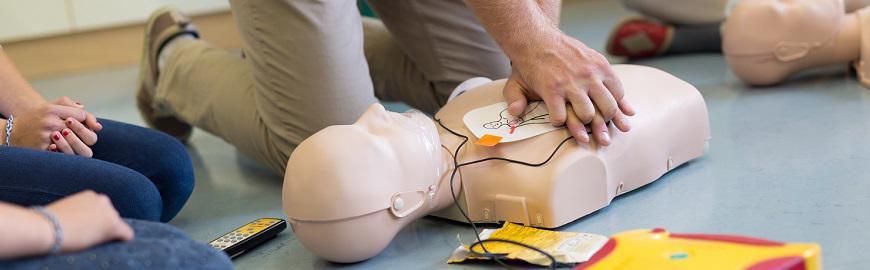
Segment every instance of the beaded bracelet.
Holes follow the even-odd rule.
[[[9,116],[6,125],[6,127],[5,132],[6,130],[5,144],[6,146],[10,146],[11,145],[10,142],[11,135],[14,123],[14,116]]]
[[[61,228],[58,220],[56,216],[43,207],[41,206],[33,206],[30,208],[38,213],[48,220],[49,220],[53,227],[54,231],[54,243],[51,250],[49,254],[56,254],[60,252],[63,241],[63,237]]]

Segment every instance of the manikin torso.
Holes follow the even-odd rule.
[[[867,33],[870,27],[870,15],[866,8],[847,14],[848,8],[857,8],[866,5],[865,1],[848,1],[844,8],[844,0],[796,0],[792,1],[772,0],[744,0],[737,4],[723,26],[723,52],[733,72],[744,81],[754,85],[768,85],[780,82],[796,72],[814,67],[836,64],[842,64],[854,61],[865,86],[870,85],[870,81],[864,79],[869,69],[859,60],[870,56],[870,37]]]
[[[549,228],[560,226],[608,205],[615,196],[652,182],[668,171],[702,154],[709,135],[707,112],[702,96],[691,85],[660,70],[642,66],[618,65],[613,68],[624,84],[627,99],[636,107],[637,115],[631,118],[632,130],[623,134],[611,126],[612,145],[604,148],[571,140],[557,152],[550,162],[538,168],[498,161],[491,161],[462,167],[452,185],[462,206],[476,222],[508,221]],[[432,122],[427,124],[437,127],[440,160],[414,158],[426,155],[424,150],[407,157],[407,150],[368,150],[371,144],[401,144],[391,132],[391,127],[401,126],[402,117],[384,111],[382,106],[374,105],[353,125],[328,127],[299,145],[289,159],[284,188],[284,206],[297,239],[314,254],[331,261],[352,262],[367,259],[379,253],[403,226],[420,217],[440,211],[436,215],[462,221],[453,205],[449,181],[453,165],[452,153],[463,140]],[[545,160],[569,134],[564,128],[524,140],[487,147],[474,144],[476,139],[464,125],[462,119],[468,111],[502,101],[501,91],[505,81],[496,81],[473,89],[449,102],[435,116],[448,128],[470,138],[458,155],[459,163],[491,157],[501,157],[535,163]],[[348,150],[370,152],[382,151],[393,157],[381,162],[367,162],[378,157],[345,159],[354,153]],[[348,140],[359,130],[366,130],[359,137],[387,137],[386,141],[364,140],[334,145],[337,141]],[[414,145],[408,144],[395,149],[412,149]],[[329,166],[333,159],[341,165]],[[380,176],[383,171],[389,171],[388,176]],[[346,163],[361,163],[348,167]],[[430,176],[434,170],[439,177]]]
[[[661,71],[639,66],[616,66],[616,70],[622,79],[628,100],[638,108],[638,115],[629,119],[634,129],[624,134],[610,124],[610,133],[614,143],[607,147],[571,141],[561,148],[549,163],[539,168],[499,161],[490,161],[461,168],[462,194],[469,194],[460,200],[474,222],[492,222],[509,221],[537,227],[554,228],[565,224],[605,206],[617,195],[649,183],[671,169],[703,154],[704,143],[709,137],[706,108],[700,95],[692,86]],[[471,139],[459,153],[459,163],[493,157],[500,157],[534,163],[545,161],[561,141],[570,136],[565,128],[517,142],[501,144],[491,147],[473,144],[476,139],[461,120],[468,111],[502,101],[501,92],[503,81],[498,81],[468,92],[445,105],[436,115],[446,127]],[[462,139],[439,127],[442,143],[449,149],[456,149]],[[454,206],[434,214],[466,223]],[[656,81],[654,88],[646,84]],[[657,78],[648,81],[641,78]]]

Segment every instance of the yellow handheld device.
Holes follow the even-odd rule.
[[[806,243],[785,243],[741,236],[725,235],[670,233],[661,228],[650,230],[637,230],[620,233],[612,236],[608,242],[585,263],[578,266],[575,270],[586,269],[590,270],[605,269],[734,269],[757,270],[821,270],[821,252],[818,244]]]
[[[260,218],[234,230],[210,242],[209,245],[215,248],[223,251],[233,258],[243,253],[248,250],[253,248],[274,237],[279,233],[284,230],[287,226],[284,220],[276,218]]]

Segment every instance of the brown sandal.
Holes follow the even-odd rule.
[[[152,101],[155,94],[158,75],[157,59],[160,51],[175,37],[188,34],[199,39],[199,34],[189,18],[173,8],[163,7],[152,13],[146,25],[142,57],[140,62],[139,83],[139,88],[136,96],[137,106],[143,119],[148,126],[164,132],[184,142],[192,135],[192,126],[174,117],[172,113]]]

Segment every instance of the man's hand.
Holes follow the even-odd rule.
[[[620,80],[615,76],[609,63],[604,56],[571,37],[560,33],[552,40],[543,40],[537,44],[542,47],[533,56],[514,62],[514,67],[504,90],[504,97],[509,106],[509,112],[514,115],[519,115],[524,111],[529,99],[543,100],[547,105],[552,125],[561,126],[575,116],[577,121],[569,124],[584,124],[574,128],[586,130],[583,125],[591,125],[593,137],[602,145],[610,145],[610,140],[606,126],[606,121],[613,121],[619,130],[626,132],[631,128],[625,116],[635,115],[634,111],[624,98],[624,92]],[[587,143],[589,139],[585,132],[578,132],[574,138]]]
[[[472,9],[488,32],[498,43],[513,64],[513,70],[505,87],[504,94],[511,114],[515,115],[521,114],[529,99],[540,99],[545,102],[549,110],[551,122],[556,126],[565,124],[573,114],[580,123],[591,125],[595,138],[603,145],[609,145],[610,141],[606,130],[606,121],[613,121],[620,130],[628,132],[629,126],[625,116],[634,115],[634,111],[623,98],[624,94],[621,83],[615,76],[607,60],[599,53],[589,48],[581,42],[561,32],[558,28],[561,0],[510,1],[466,0],[466,4]],[[581,141],[589,141],[587,136],[576,133],[575,138]],[[571,123],[575,131],[583,127]],[[596,110],[600,116],[596,117]]]

